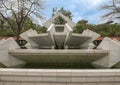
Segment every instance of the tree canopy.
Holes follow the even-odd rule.
[[[30,29],[36,30],[38,33],[46,33],[46,29],[47,30],[44,26],[41,26],[37,24],[33,23],[34,22],[30,19],[32,18],[27,17],[24,25],[21,32],[24,32]],[[16,35],[13,31],[9,25],[4,19],[0,19],[0,36],[16,36]]]
[[[95,25],[91,24],[88,24],[88,20],[80,20],[80,22],[79,20],[74,28],[74,31],[73,32],[77,33],[81,33],[84,31],[82,30],[88,29],[92,30],[100,34],[102,35],[100,36],[120,36],[120,25],[118,24],[110,24],[113,22],[111,21],[104,24]],[[13,13],[11,16],[9,16],[1,15],[0,20],[0,36],[15,36],[19,33],[14,32],[19,30],[18,28],[18,24],[16,20],[20,18],[20,21],[22,16],[26,17],[23,15],[21,15],[21,10],[19,13],[15,12],[17,14],[14,15]],[[46,33],[47,28],[46,28],[43,26],[38,25],[34,24],[30,17],[29,16],[28,14],[25,19],[24,24],[20,24],[22,25],[22,28],[20,28],[20,33],[21,33],[31,28],[37,30],[39,34],[40,33]],[[72,13],[70,11],[66,10],[62,7],[62,8],[58,10],[54,8],[53,7],[53,12],[52,16],[53,16],[57,13],[60,12],[62,13],[69,18],[72,19]],[[59,17],[55,19],[55,23],[58,24],[64,24],[67,22],[63,19],[61,18],[63,17]],[[15,15],[18,17],[16,18],[15,19]]]
[[[94,25],[86,23],[83,23],[83,20],[80,20],[80,22],[79,20],[74,29],[75,34],[76,33],[81,33],[84,31],[82,30],[88,29],[92,30],[96,32],[102,36],[104,37],[107,36],[112,36],[113,37],[120,36],[120,25],[118,24],[105,24],[107,23],[104,24]],[[84,20],[84,21],[88,21],[86,20]]]
[[[0,10],[0,14],[8,24],[17,37],[18,40],[19,38],[19,36],[23,30],[23,28],[28,17],[34,16],[35,17],[39,17],[37,18],[41,19],[43,18],[41,12],[42,14],[43,7],[44,9],[43,2],[42,0],[0,0],[0,6],[1,4]]]

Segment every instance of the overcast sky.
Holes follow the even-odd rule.
[[[49,19],[51,17],[52,13],[52,8],[53,8],[57,7],[58,9],[62,7],[63,7],[67,10],[71,11],[73,15],[73,21],[76,22],[80,20],[84,19],[89,21],[89,23],[94,24],[98,24],[102,22],[101,17],[99,16],[105,15],[103,14],[107,11],[105,10],[99,10],[99,7],[109,2],[111,0],[46,0],[46,4],[45,8],[44,15],[46,18],[47,19]]]

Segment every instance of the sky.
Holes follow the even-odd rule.
[[[59,10],[62,6],[63,7],[67,10],[71,11],[73,16],[73,21],[76,22],[80,20],[88,20],[90,24],[99,24],[103,22],[103,19],[100,17],[106,13],[106,10],[102,10],[98,9],[101,8],[99,7],[109,2],[111,0],[46,0],[44,14],[44,18],[45,16],[46,20],[50,18],[51,18],[52,12],[52,8],[56,8],[56,6]]]

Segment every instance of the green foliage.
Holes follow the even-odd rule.
[[[103,24],[99,25],[96,25],[95,28],[94,28],[97,33],[101,34],[101,36],[114,36],[112,37],[116,36],[120,36],[120,28],[119,30],[120,26],[120,25],[114,24]]]
[[[39,33],[46,33],[47,32],[47,28],[43,26],[38,25],[33,23],[29,17],[26,21],[24,26],[23,27],[22,33],[23,32],[24,32],[32,28],[32,29],[37,31]]]
[[[47,32],[47,28],[43,26],[37,25],[32,22],[30,18],[27,18],[27,19],[23,27],[22,33],[23,32],[24,32],[32,28],[32,29],[37,31],[39,33],[46,33]]]
[[[82,20],[78,22],[75,27],[73,32],[77,33],[81,33],[84,31],[82,30],[88,29],[92,30],[98,33],[102,36],[104,37],[105,36],[114,36],[112,37],[116,36],[120,36],[120,25],[116,24],[105,24],[93,25],[86,23],[89,21]],[[26,31],[32,28],[32,29],[37,30],[38,33],[46,33],[47,31],[46,32],[47,28],[46,27],[34,24],[29,17],[26,21],[24,27],[23,25],[23,29],[21,33]],[[4,23],[1,23],[0,28],[2,28],[0,31],[0,36],[16,36],[16,35],[11,28],[7,25],[6,25],[5,21]],[[14,24],[14,21],[11,20],[13,24]]]
[[[53,8],[53,12],[52,16],[56,15],[57,13],[61,13],[66,16],[70,19],[72,20],[72,16],[73,17],[71,12],[68,10],[66,10],[62,7],[61,9],[57,10],[57,8]],[[54,21],[55,24],[65,24],[66,22],[62,17],[58,16]]]
[[[89,24],[86,23],[89,21],[82,20],[80,21],[78,21],[78,22],[74,28],[73,32],[78,33],[82,33],[83,31],[83,30],[87,29],[91,29],[92,31],[93,25]],[[84,21],[85,21],[85,22],[84,23]]]
[[[66,22],[62,17],[58,16],[53,22],[55,24],[65,24]]]
[[[47,33],[47,28],[43,26],[38,26],[37,29],[36,29],[38,33]]]
[[[83,30],[87,29],[87,26],[84,24],[77,24],[74,29],[73,32],[78,33],[82,33],[83,31]]]
[[[73,32],[77,33],[81,33],[84,31],[82,30],[89,29],[96,32],[102,36],[105,37],[106,36],[110,36],[115,37],[116,36],[120,36],[120,25],[116,24],[105,24],[93,25],[85,23],[84,24],[82,19],[81,21],[78,22],[75,27]]]
[[[33,29],[37,29],[36,25],[37,27],[37,25],[33,23],[31,19],[28,17],[26,20],[24,26],[23,24],[22,32],[20,33],[22,33],[32,28]]]
[[[5,37],[9,36],[10,37],[15,36],[15,34],[12,30],[8,28],[9,29],[5,29],[1,32],[1,36],[7,36]]]
[[[30,23],[27,21],[28,17],[32,17],[33,18],[35,17],[41,20],[42,18],[43,20],[42,13],[42,12],[44,8],[44,1],[40,0],[18,0],[14,1],[14,0],[13,1],[9,0],[2,0],[0,4],[1,5],[0,10],[1,10],[0,12],[0,16],[6,21],[10,28],[8,29],[12,30],[17,38],[16,39],[17,42],[20,46],[19,38],[21,33],[27,30],[28,29],[30,29],[33,24],[30,22]],[[4,30],[5,33],[12,35],[10,34],[11,32],[9,31],[5,32]],[[18,5],[15,5],[16,4]],[[11,15],[13,16],[10,16]]]
[[[38,33],[46,33],[47,28],[44,27],[39,25],[34,24],[30,18],[28,17],[26,20],[24,25],[23,26],[21,33],[22,33],[32,28],[33,29],[38,31]],[[1,23],[0,26],[0,36],[16,36],[15,30],[13,33],[13,29],[11,29],[11,27],[5,22],[3,23]],[[13,26],[16,28],[16,24],[14,23],[15,21],[11,19],[8,19],[13,23],[11,24],[15,24]],[[17,30],[15,28],[16,32]],[[5,24],[4,25],[4,23],[5,23]]]

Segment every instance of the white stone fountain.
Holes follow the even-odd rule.
[[[73,28],[74,30],[75,23],[62,14],[60,13],[59,13],[53,17],[46,22],[45,21],[44,26],[49,29],[47,29],[47,33],[39,34],[34,30],[31,29],[21,34],[20,36],[27,41],[26,47],[28,48],[26,49],[20,49],[20,48],[14,40],[15,39],[10,38],[6,40],[1,40],[0,43],[0,67],[21,67],[28,63],[40,66],[48,65],[53,66],[55,65],[59,67],[60,65],[65,66],[74,65],[74,66],[78,65],[90,64],[98,68],[103,68],[120,67],[120,45],[119,41],[115,40],[113,40],[107,37],[105,38],[104,39],[96,49],[92,49],[94,48],[94,44],[91,42],[93,41],[100,36],[100,35],[88,29],[83,31],[83,33],[81,34],[73,33]],[[57,25],[53,23],[54,21],[59,15],[61,17],[67,22],[63,25]]]
[[[42,34],[38,34],[36,31],[31,29],[21,34],[21,37],[27,41],[26,45],[27,49],[21,49],[13,38],[6,39],[0,40],[0,85],[120,85],[120,70],[118,69],[69,69],[40,69],[41,65],[49,65],[54,66],[55,64],[58,68],[61,64],[62,66],[71,65],[76,66],[76,65],[80,66],[83,65],[90,64],[97,67],[98,68],[120,68],[120,41],[106,37],[104,39],[96,49],[92,49],[94,48],[94,44],[91,42],[100,36],[100,35],[90,30],[86,30],[81,34],[72,33],[73,29],[75,25],[73,22],[63,15],[59,13],[59,14],[55,16],[49,20],[44,24],[48,29],[47,28],[47,33]],[[56,25],[52,23],[56,17],[60,16],[68,22],[64,25]],[[27,64],[32,64],[40,66],[39,69],[29,68],[30,69],[24,68],[20,68]]]

